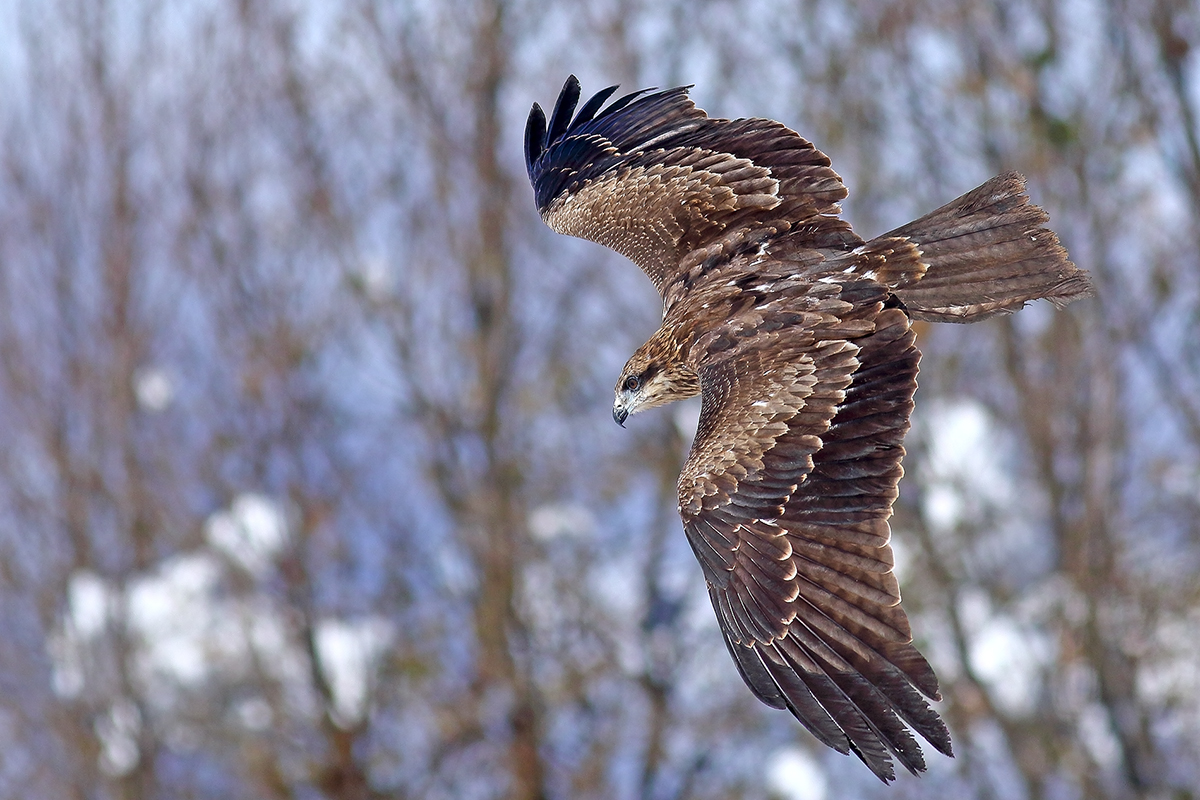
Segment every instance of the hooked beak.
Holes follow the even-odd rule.
[[[624,423],[628,415],[627,409],[620,405],[614,404],[612,412],[612,415],[615,422],[622,427],[624,427]]]

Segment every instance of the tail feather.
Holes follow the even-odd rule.
[[[1047,299],[1059,307],[1094,292],[1089,274],[1072,264],[1054,232],[1044,227],[1049,215],[1025,195],[1025,178],[1013,171],[993,179],[939,209],[878,238],[904,237],[918,246],[926,269],[922,272],[905,273],[908,277],[890,285],[913,319],[970,323],[998,313],[1014,311],[1033,299]]]

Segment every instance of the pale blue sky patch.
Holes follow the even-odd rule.
[[[560,538],[586,537],[592,534],[596,525],[595,519],[589,509],[582,505],[573,503],[557,503],[538,506],[529,516],[529,530],[535,540],[545,542]]]
[[[696,397],[676,403],[672,411],[672,420],[680,436],[689,446],[694,438],[699,422],[701,410],[701,397]]]

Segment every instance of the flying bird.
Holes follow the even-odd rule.
[[[700,394],[698,430],[678,480],[678,509],[688,541],[699,559],[726,645],[743,679],[762,702],[791,712],[817,739],[844,754],[853,752],[884,782],[895,779],[893,758],[915,775],[926,768],[914,731],[945,755],[953,755],[949,731],[927,700],[941,700],[936,675],[915,646],[893,569],[889,521],[897,490],[920,358],[912,321],[974,322],[1044,297],[1059,307],[1093,291],[1089,275],[1069,261],[1041,208],[1029,202],[1021,174],[1005,173],[914,222],[865,242],[838,215],[847,191],[827,157],[795,132],[774,120],[710,118],[688,98],[688,87],[637,91],[605,105],[618,87],[603,89],[579,108],[580,84],[569,77],[549,118],[534,103],[525,128],[524,153],[538,211],[550,229],[610,247],[636,263],[657,287],[663,302],[662,326],[625,364],[615,388],[613,419],[623,425],[628,415]]]

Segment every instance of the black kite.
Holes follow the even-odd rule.
[[[664,306],[662,327],[628,361],[615,388],[614,419],[700,393],[703,403],[697,434],[678,482],[679,514],[703,570],[726,643],[744,680],[764,703],[791,711],[818,740],[843,753],[854,752],[882,780],[894,779],[893,756],[914,774],[926,767],[912,728],[944,754],[951,754],[950,733],[925,698],[940,699],[936,676],[915,647],[894,574],[889,521],[897,490],[920,358],[910,323],[914,320],[972,322],[1043,297],[1060,306],[1091,292],[1090,277],[1068,260],[1042,209],[1028,201],[1020,174],[1004,174],[916,221],[866,242],[837,214],[847,192],[827,157],[789,128],[766,119],[712,120],[689,100],[686,88],[636,92],[603,107],[616,86],[598,93],[575,114],[581,87],[570,77],[549,120],[535,103],[525,130],[525,158],[539,213],[552,230],[604,244],[636,262],[659,289]]]

